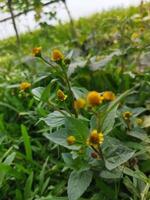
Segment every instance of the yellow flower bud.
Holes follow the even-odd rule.
[[[100,94],[101,93],[99,93],[95,91],[92,91],[88,93],[87,97],[87,101],[89,105],[94,106],[98,105],[103,102],[102,101]]]
[[[41,52],[42,48],[40,47],[36,47],[32,49],[32,52],[33,56],[38,57],[40,57],[41,56]]]
[[[84,107],[86,103],[86,101],[82,98],[80,98],[74,101],[74,108],[77,110],[84,108]]]
[[[53,50],[51,58],[52,58],[52,60],[56,62],[59,61],[63,60],[64,56],[60,50],[56,49],[54,50]]]
[[[31,87],[31,83],[27,82],[22,82],[20,85],[20,90],[26,91],[25,90]]]
[[[65,95],[63,91],[59,89],[57,92],[57,96],[60,101],[65,101],[67,97],[67,95]]]
[[[75,137],[71,135],[72,136],[68,136],[67,138],[67,142],[69,145],[73,145],[76,141],[76,138]]]
[[[103,94],[103,96],[104,100],[111,101],[113,101],[116,97],[114,93],[110,91],[105,91]]]
[[[129,111],[127,111],[122,114],[124,119],[127,120],[129,120],[132,115],[133,114]]]

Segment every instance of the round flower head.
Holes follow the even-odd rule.
[[[59,61],[63,60],[64,56],[60,50],[56,49],[54,51],[53,49],[52,56],[52,60],[56,62]]]
[[[122,114],[124,119],[127,120],[129,120],[132,115],[133,114],[129,111],[127,111]]]
[[[80,98],[74,101],[74,108],[77,110],[84,108],[84,107],[86,103],[86,101],[82,98]]]
[[[116,97],[114,93],[110,91],[105,91],[103,94],[103,96],[104,100],[111,101],[115,99]]]
[[[41,56],[41,52],[42,48],[40,47],[36,47],[32,49],[32,52],[33,56],[38,57],[40,57]]]
[[[75,137],[71,135],[72,136],[68,136],[67,138],[67,142],[69,145],[73,145],[76,141],[76,138]]]
[[[24,91],[29,88],[31,87],[31,83],[27,82],[22,82],[20,85],[20,90]]]
[[[98,148],[100,144],[102,144],[104,140],[104,137],[102,132],[98,133],[98,131],[97,130],[93,130],[90,134],[89,138],[87,140],[87,145],[91,146],[95,148]]]
[[[67,95],[65,95],[63,91],[59,89],[57,92],[57,96],[60,101],[65,101],[67,97]]]
[[[95,91],[92,91],[88,93],[87,97],[87,101],[89,105],[93,106],[100,105],[98,104],[102,103],[102,99],[100,94],[99,93]]]

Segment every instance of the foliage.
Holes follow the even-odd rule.
[[[78,44],[69,40],[67,25],[51,29],[53,34],[43,39],[44,31],[37,31],[31,36],[24,36],[24,53],[29,52],[29,48],[35,47],[33,57],[23,62],[19,61],[18,54],[14,55],[10,64],[6,63],[6,68],[2,70],[0,90],[1,99],[0,105],[0,185],[1,199],[32,200],[99,200],[103,199],[112,200],[150,200],[150,181],[149,177],[150,167],[150,131],[150,75],[149,64],[146,60],[149,50],[149,26],[147,22],[149,16],[146,5],[141,12],[140,7],[125,10],[106,12],[86,20],[82,19],[76,22],[76,29],[80,32],[78,36]],[[53,47],[57,47],[60,42],[62,51],[56,49],[51,51],[51,57],[48,44],[46,44],[53,40]],[[37,35],[39,43],[34,39],[31,45],[29,39]],[[6,48],[12,50],[13,45],[9,44]],[[144,34],[140,31],[144,27]],[[63,35],[59,36],[62,30]],[[19,53],[22,59],[23,54]]]

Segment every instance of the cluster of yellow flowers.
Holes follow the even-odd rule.
[[[104,101],[111,101],[115,99],[116,97],[114,93],[110,91],[106,91],[102,93],[99,93],[95,91],[92,91],[88,93],[86,98],[85,99],[83,98],[79,98],[74,101],[74,108],[75,110],[79,110],[85,107],[86,105],[91,106],[96,106],[100,104]],[[67,97],[67,95],[65,95],[63,91],[59,89],[57,92],[57,98],[62,101],[65,101]]]
[[[110,91],[106,91],[102,93],[99,93],[95,91],[92,91],[88,93],[86,99],[81,98],[77,99],[74,103],[74,107],[77,111],[78,110],[85,107],[86,103],[89,106],[93,106],[91,107],[99,105],[104,101],[111,101],[115,99],[116,97],[114,93]]]

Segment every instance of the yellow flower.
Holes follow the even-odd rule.
[[[93,106],[100,105],[98,104],[102,103],[102,99],[100,93],[99,93],[95,91],[92,91],[88,93],[87,97],[87,101],[89,105]]]
[[[60,101],[65,101],[67,97],[67,95],[65,95],[63,91],[59,89],[57,92],[57,96]]]
[[[80,98],[74,101],[74,108],[77,110],[84,108],[84,107],[86,103],[86,101],[82,98]]]
[[[32,49],[32,52],[33,56],[38,57],[40,57],[41,56],[41,52],[42,48],[40,47],[36,47]]]
[[[52,60],[55,61],[59,61],[63,60],[64,56],[60,50],[56,49],[54,51],[53,49],[52,56]]]
[[[116,97],[114,93],[110,91],[105,91],[102,96],[103,96],[104,100],[113,101]]]
[[[127,111],[122,114],[124,119],[127,120],[129,120],[132,115],[133,114],[129,111]]]
[[[20,90],[26,91],[25,90],[31,87],[31,83],[27,82],[22,82],[20,85]]]
[[[140,127],[143,123],[143,119],[139,118],[138,119],[137,117],[136,122]]]
[[[76,141],[76,138],[75,137],[71,135],[72,136],[68,136],[67,138],[67,142],[69,145],[73,145]]]
[[[98,133],[97,130],[93,130],[90,134],[89,138],[88,138],[86,143],[88,143],[86,144],[95,148],[98,148],[100,144],[102,144],[104,140],[104,137],[102,132]]]

